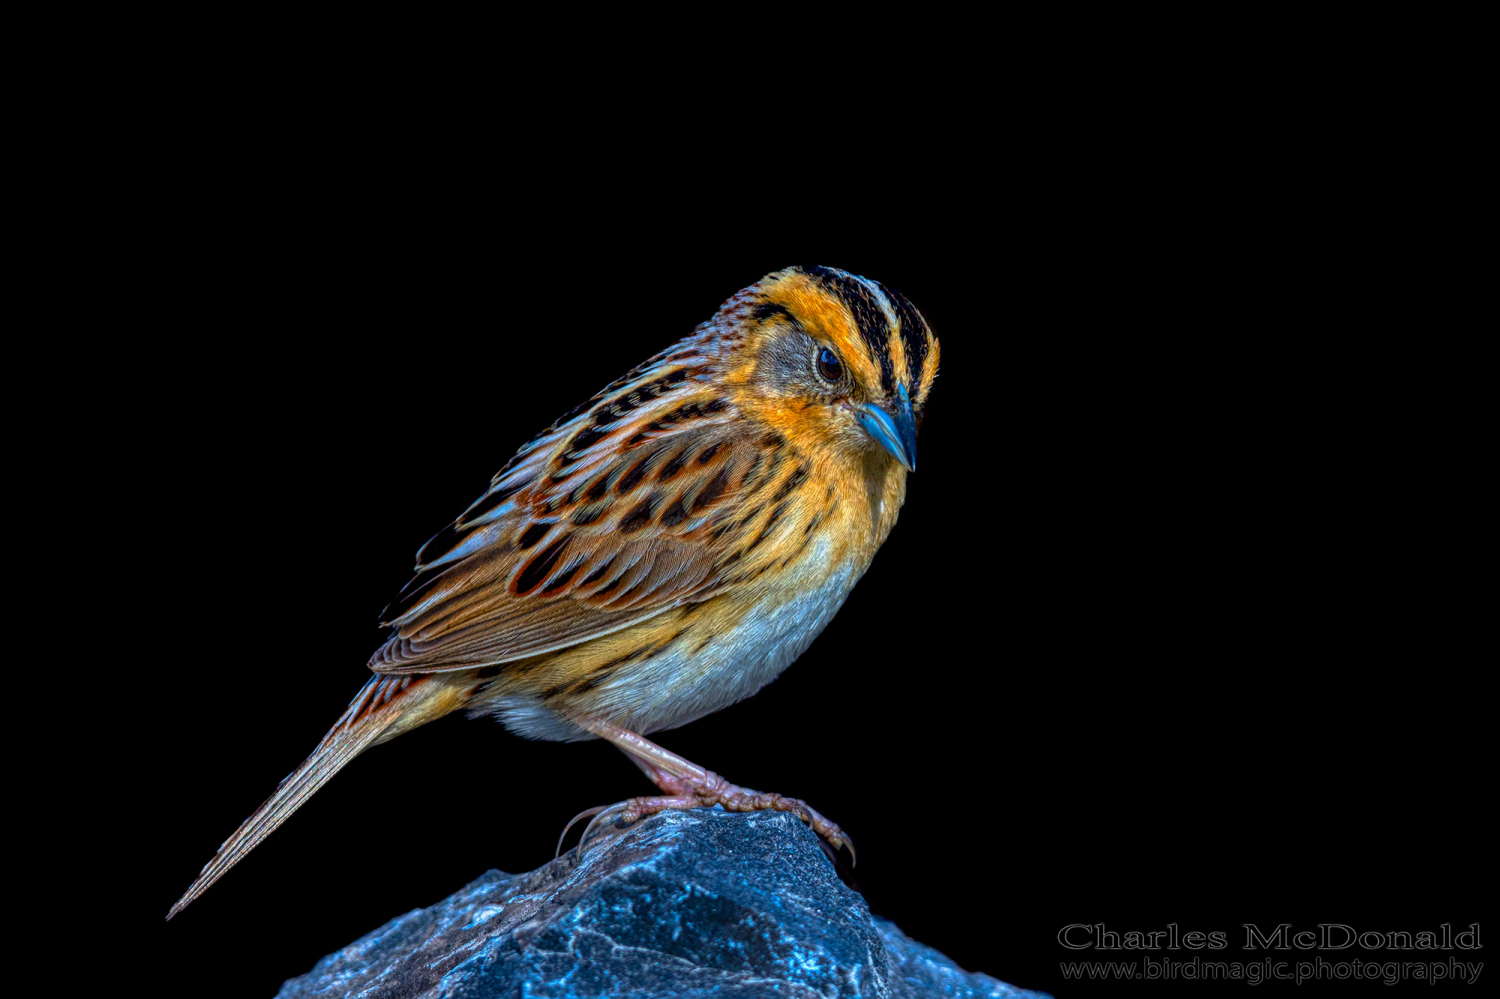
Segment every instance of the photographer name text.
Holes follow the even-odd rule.
[[[1291,923],[1283,923],[1264,931],[1256,924],[1244,923],[1243,950],[1299,950],[1338,951],[1356,947],[1366,950],[1481,950],[1479,923],[1472,923],[1457,933],[1448,922],[1426,930],[1363,930],[1341,923],[1320,923],[1311,928],[1296,929]],[[1058,943],[1070,950],[1128,951],[1195,950],[1224,950],[1230,945],[1227,931],[1181,931],[1177,923],[1170,923],[1162,930],[1138,931],[1115,931],[1100,923],[1092,924],[1077,923],[1064,926],[1058,933]]]

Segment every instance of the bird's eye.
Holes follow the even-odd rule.
[[[831,349],[824,347],[819,352],[816,363],[818,373],[829,382],[838,382],[842,374],[842,366],[837,356]]]

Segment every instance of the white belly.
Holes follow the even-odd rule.
[[[593,712],[641,735],[686,724],[756,693],[803,653],[840,608],[861,573],[853,565],[828,573],[820,582],[788,600],[782,595],[767,596],[731,628],[698,649],[699,642],[681,641],[599,685],[589,698]],[[490,703],[484,710],[497,714],[510,730],[524,737],[565,741],[591,737],[530,696],[507,696]]]
[[[848,572],[832,574],[822,585],[788,600],[765,599],[724,635],[695,655],[688,649],[674,656],[671,649],[642,669],[647,674],[659,671],[657,682],[674,684],[674,695],[667,704],[632,712],[642,734],[686,724],[752,695],[775,678],[807,649],[840,608],[856,580]]]

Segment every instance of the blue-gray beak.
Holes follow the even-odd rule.
[[[915,471],[916,451],[916,429],[910,401],[904,386],[900,386],[897,399],[889,410],[870,403],[863,403],[853,407],[861,426],[887,451],[909,471]]]

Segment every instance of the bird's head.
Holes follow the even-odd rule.
[[[827,267],[794,267],[771,273],[730,300],[725,307],[740,338],[731,380],[741,385],[740,405],[794,440],[862,455],[883,452],[910,471],[917,459],[916,432],[938,368],[939,344],[919,312],[904,296],[869,279]]]

